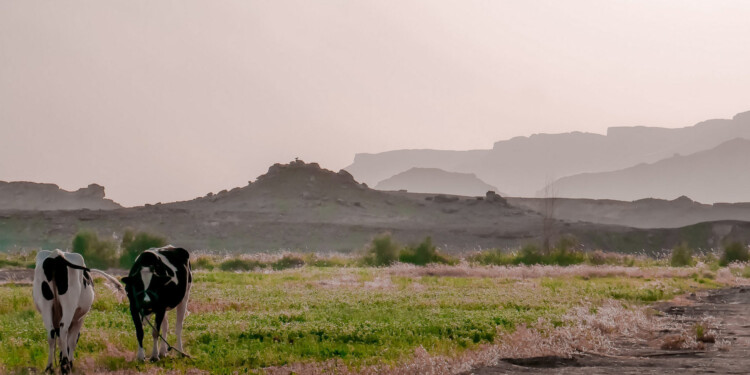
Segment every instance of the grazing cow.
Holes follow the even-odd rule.
[[[52,371],[55,347],[59,339],[61,373],[66,374],[72,370],[74,354],[79,337],[84,317],[90,309],[94,299],[94,293],[91,272],[99,273],[121,288],[116,279],[99,270],[91,270],[86,268],[82,255],[75,253],[64,253],[59,250],[52,251],[42,250],[37,254],[32,293],[35,306],[42,316],[45,327],[48,333],[49,353],[46,371]]]
[[[135,327],[138,346],[137,359],[143,361],[145,357],[143,346],[143,322],[150,314],[155,314],[155,325],[152,331],[153,341],[151,360],[155,361],[167,355],[167,345],[163,340],[157,353],[157,347],[160,331],[163,325],[163,333],[168,332],[168,321],[166,312],[172,309],[176,309],[176,348],[182,353],[182,327],[187,308],[189,293],[192,281],[189,253],[185,249],[168,246],[167,247],[148,249],[137,257],[127,277],[121,279],[126,286],[126,290],[130,304],[130,310]]]

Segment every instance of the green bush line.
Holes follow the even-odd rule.
[[[571,237],[563,237],[549,251],[544,251],[534,244],[527,244],[517,251],[506,251],[498,249],[481,251],[465,255],[463,259],[474,264],[504,266],[531,265],[549,265],[566,266],[582,264],[598,265],[645,266],[669,266],[678,267],[693,266],[699,261],[707,264],[714,270],[734,262],[746,262],[750,260],[747,246],[739,242],[726,243],[720,257],[710,253],[699,255],[684,242],[676,246],[666,259],[659,259],[599,251],[587,252],[580,250],[577,241]],[[374,238],[359,257],[320,257],[314,253],[302,254],[286,254],[274,261],[264,261],[237,256],[229,258],[199,254],[192,260],[193,269],[233,271],[250,271],[258,269],[282,270],[304,266],[327,267],[347,267],[364,266],[377,267],[388,266],[398,262],[420,266],[431,264],[442,264],[453,265],[460,262],[460,258],[441,253],[428,237],[418,244],[401,246],[389,234],[385,233]],[[118,247],[114,241],[100,239],[93,231],[83,230],[77,233],[72,242],[73,251],[82,254],[90,267],[128,269],[138,255],[146,249],[163,246],[167,243],[165,238],[149,233],[126,230]],[[0,268],[33,268],[35,252],[19,254],[0,253]]]

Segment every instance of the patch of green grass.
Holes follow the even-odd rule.
[[[136,340],[127,302],[121,302],[97,279],[95,303],[85,322],[76,358],[92,358],[96,365],[110,370],[145,371],[152,369],[183,371],[196,368],[218,374],[253,372],[267,366],[335,359],[352,366],[375,364],[395,364],[409,359],[420,345],[432,354],[451,354],[495,341],[521,324],[531,324],[542,318],[559,323],[566,312],[585,298],[595,305],[611,298],[638,303],[646,303],[705,286],[718,286],[715,281],[699,276],[695,278],[650,280],[609,277],[584,279],[575,277],[532,279],[520,281],[499,278],[420,276],[391,276],[387,269],[308,267],[269,273],[196,272],[184,332],[184,345],[192,360],[172,357],[154,364],[129,361],[136,349]],[[47,357],[46,334],[40,316],[34,309],[30,286],[0,285],[0,367],[15,372],[30,367],[43,369]],[[174,316],[170,313],[171,331],[167,339],[174,343]],[[147,333],[144,345],[150,354],[151,338]]]

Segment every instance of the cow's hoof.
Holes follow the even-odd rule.
[[[153,362],[157,362],[159,359],[159,357],[157,356],[152,356],[151,358],[150,356],[150,361]]]
[[[140,361],[145,361],[145,354],[143,349],[141,348],[140,348],[137,353],[137,360]]]
[[[69,358],[63,358],[60,363],[61,373],[61,374],[65,375],[70,373],[71,369],[71,364],[68,359]]]
[[[44,372],[47,373],[52,373],[50,374],[54,373],[54,370],[52,364],[50,364],[45,368]]]

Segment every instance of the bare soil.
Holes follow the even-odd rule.
[[[730,374],[747,374],[750,370],[750,287],[740,286],[691,295],[685,300],[660,303],[653,307],[676,318],[684,319],[686,323],[697,323],[707,316],[715,318],[721,337],[729,342],[729,346],[722,350],[716,343],[705,343],[705,348],[701,350],[684,350],[664,349],[656,343],[664,343],[673,332],[657,332],[654,340],[639,342],[618,342],[618,356],[605,356],[590,354],[577,355],[572,358],[552,357],[543,357],[523,359],[506,358],[501,360],[498,365],[476,369],[469,373],[478,375],[543,373],[556,374],[703,374],[707,373]]]

